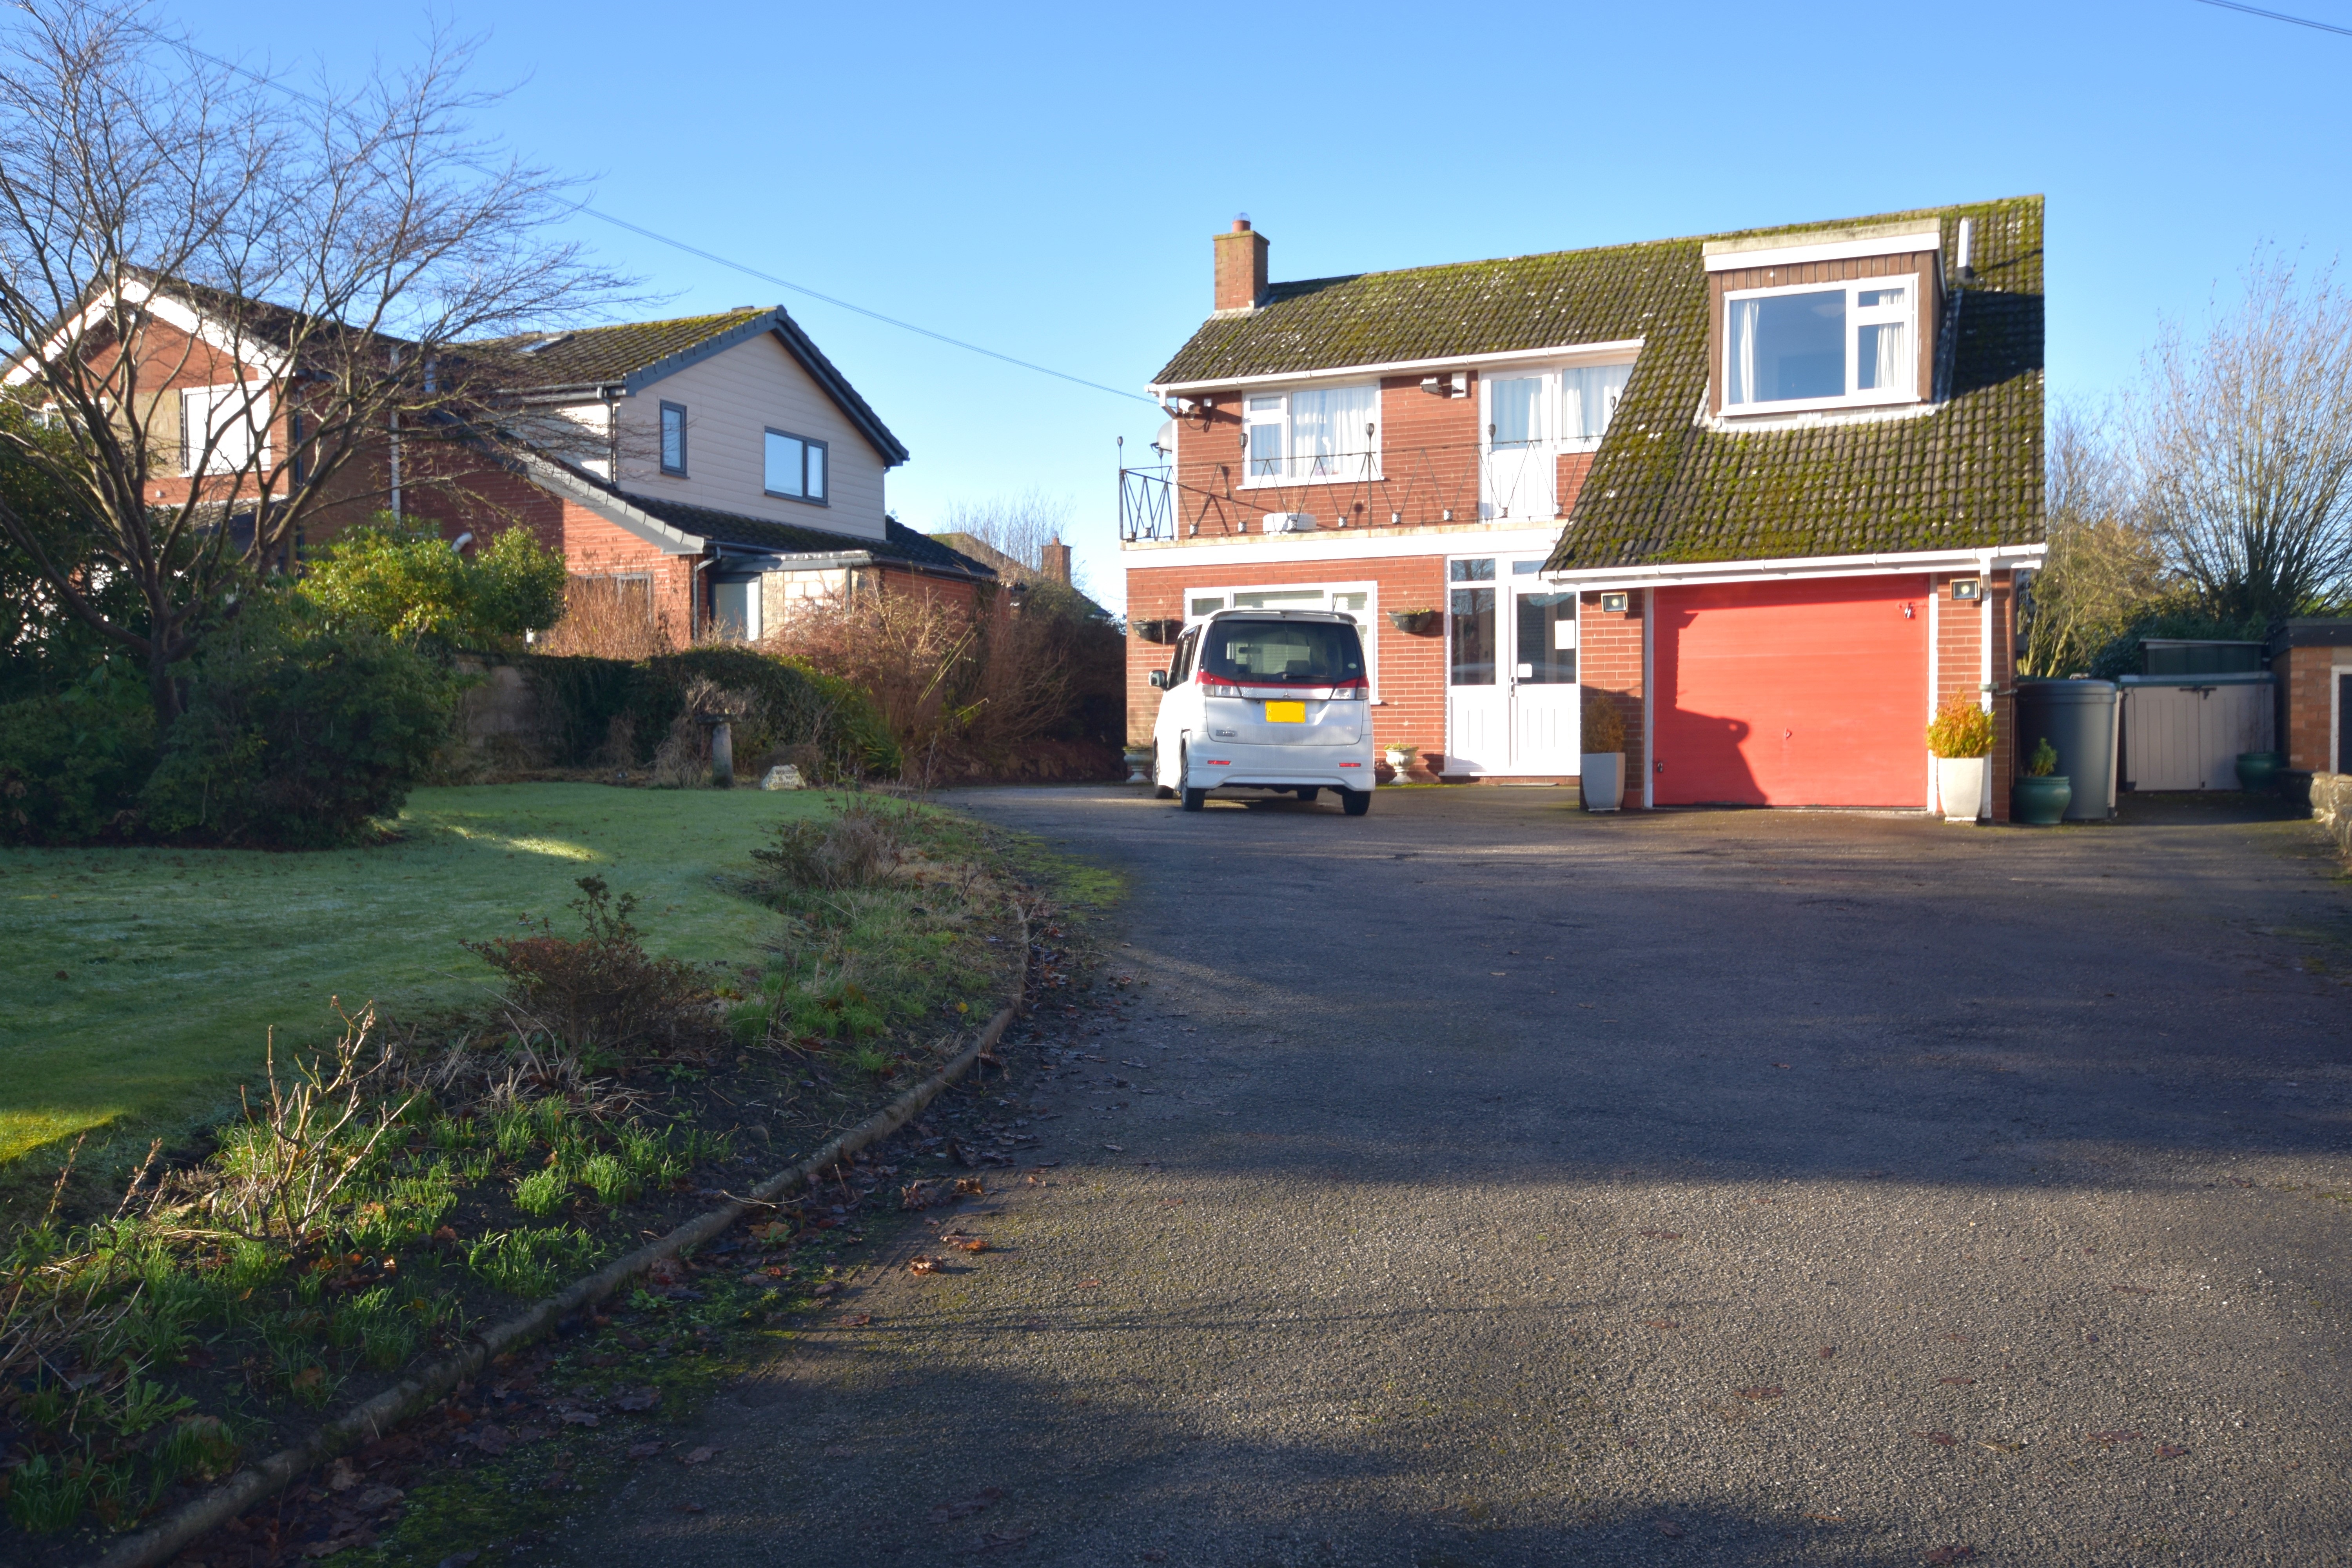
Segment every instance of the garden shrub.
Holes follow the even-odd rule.
[[[885,879],[904,857],[901,834],[887,812],[873,800],[860,795],[837,805],[835,815],[822,821],[800,820],[783,822],[773,830],[772,847],[753,849],[751,856],[787,889],[827,892],[870,886]]]
[[[423,640],[466,649],[490,650],[518,647],[527,631],[553,626],[564,614],[567,576],[563,557],[519,526],[499,531],[469,558],[456,552],[435,530],[408,527],[387,513],[366,525],[352,528],[326,545],[308,563],[298,590],[338,626],[366,626],[405,642]]]
[[[688,1055],[712,1043],[719,1033],[715,994],[703,976],[684,961],[650,957],[631,918],[638,903],[634,894],[623,893],[616,901],[603,879],[590,875],[577,881],[583,896],[571,903],[585,928],[581,938],[558,937],[542,922],[541,935],[464,943],[509,980],[511,1004],[575,1051],[610,1053],[622,1058]]]
[[[733,734],[739,771],[748,774],[769,758],[796,748],[812,748],[828,777],[895,776],[902,765],[900,752],[877,709],[860,689],[799,662],[740,646],[712,645],[639,661],[578,656],[531,656],[520,665],[541,700],[549,747],[559,766],[646,765],[688,705],[688,690],[700,682],[748,697],[750,702]]]
[[[395,812],[449,731],[457,679],[432,660],[370,628],[330,629],[290,602],[259,598],[221,633],[195,669],[187,709],[165,738],[162,758],[142,794],[147,828],[154,834],[233,845],[320,847],[364,839],[376,818]]]
[[[125,659],[110,657],[63,689],[0,705],[0,842],[67,843],[129,833],[136,822],[138,793],[156,763],[155,720],[147,682]]]

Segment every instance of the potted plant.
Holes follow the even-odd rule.
[[[1582,701],[1580,773],[1580,791],[1585,809],[1593,812],[1615,812],[1621,808],[1623,794],[1625,727],[1622,713],[1609,695],[1587,691]]]
[[[2284,758],[2277,752],[2255,752],[2237,754],[2236,768],[2242,790],[2250,792],[2262,792],[2272,788],[2284,764]]]
[[[1148,784],[1151,782],[1150,773],[1154,760],[1154,749],[1149,744],[1131,744],[1123,752],[1123,761],[1129,773],[1128,784]]]
[[[1384,758],[1394,775],[1390,782],[1395,784],[1402,784],[1408,782],[1408,773],[1418,753],[1416,747],[1408,744],[1395,743],[1385,748]]]
[[[2070,777],[2054,773],[2059,756],[2047,737],[2041,739],[2027,762],[2024,773],[2015,781],[2012,796],[2013,815],[2018,821],[2033,826],[2057,826],[2071,801]]]
[[[1429,635],[1440,629],[1443,622],[1442,612],[1425,605],[1388,611],[1388,618],[1393,628],[1412,635]]]
[[[1973,824],[1979,817],[1985,799],[1989,758],[1994,743],[1993,718],[1976,700],[1965,694],[1955,694],[1937,712],[1927,729],[1927,745],[1937,761],[1937,776],[1940,806],[1946,821]]]

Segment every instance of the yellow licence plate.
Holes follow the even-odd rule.
[[[1306,719],[1305,701],[1267,700],[1265,704],[1265,717],[1267,722],[1281,723],[1304,723]]]

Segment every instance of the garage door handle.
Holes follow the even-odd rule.
[[[1784,739],[1788,739],[1792,738],[1793,734],[1792,730],[1784,730]]]

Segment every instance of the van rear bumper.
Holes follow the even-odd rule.
[[[1342,747],[1266,746],[1224,742],[1204,750],[1195,741],[1187,752],[1188,772],[1183,787],[1197,789],[1242,788],[1288,789],[1309,786],[1370,791],[1377,784],[1370,744]]]

